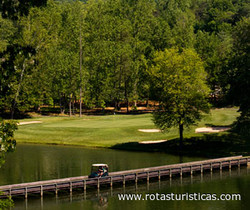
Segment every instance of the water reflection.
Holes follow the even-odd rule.
[[[91,163],[108,163],[110,171],[116,171],[140,168],[165,165],[205,159],[201,158],[182,157],[161,153],[132,152],[103,149],[89,149],[78,147],[72,147],[37,145],[24,145],[18,144],[16,152],[8,155],[6,159],[6,164],[0,170],[0,185],[28,182],[61,178],[88,175],[90,172]]]

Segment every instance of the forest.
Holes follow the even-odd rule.
[[[178,65],[180,56],[186,56],[184,68],[192,69],[199,62],[199,69],[204,69],[203,76],[192,74],[199,79],[205,78],[209,102],[215,107],[232,106],[239,106],[240,116],[237,121],[245,128],[250,125],[250,84],[249,56],[250,12],[250,0],[137,0],[92,0],[84,1],[60,0],[36,1],[12,0],[8,1],[0,0],[0,65],[1,69],[0,82],[0,117],[14,118],[22,112],[33,111],[39,111],[42,106],[55,107],[60,107],[60,112],[69,114],[82,113],[82,109],[103,108],[113,106],[118,111],[122,106],[131,107],[135,110],[138,102],[161,101],[163,78],[167,78],[171,84],[171,73],[162,76],[160,71],[155,70],[157,64],[157,57],[164,51],[175,53],[170,56],[164,65]]]

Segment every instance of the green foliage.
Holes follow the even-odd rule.
[[[47,0],[38,0],[40,1],[34,0],[10,0],[4,1],[6,0],[1,0],[0,3],[0,12],[2,12],[2,16],[5,18],[9,18],[15,20],[17,20],[19,16],[27,15],[29,11],[30,7],[39,6],[37,7],[46,5]]]
[[[229,83],[227,79],[230,74],[231,70],[228,66],[231,65],[232,58],[231,54],[234,52],[233,45],[234,39],[233,35],[234,31],[234,27],[241,18],[249,16],[246,11],[249,6],[249,1],[242,0],[238,1],[228,0],[214,0],[205,1],[201,0],[198,4],[194,6],[194,9],[196,17],[196,22],[194,26],[197,36],[195,47],[197,51],[205,62],[205,68],[208,74],[208,83],[212,91],[213,98],[215,105],[218,101],[218,97],[223,100],[227,99],[226,103],[233,103],[225,97],[228,93]]]
[[[177,49],[164,50],[166,51],[156,53],[154,61],[155,63],[150,71],[154,82],[153,83],[158,92],[158,99],[160,103],[159,109],[154,114],[154,121],[157,126],[163,130],[166,130],[172,127],[179,126],[188,126],[193,124],[202,117],[202,112],[209,112],[209,106],[207,99],[209,93],[209,89],[206,84],[206,74],[204,70],[203,63],[195,51],[191,49],[184,49],[182,53],[179,53]]]
[[[14,206],[14,203],[12,199],[10,198],[12,197],[10,197],[3,199],[2,197],[0,200],[0,208],[1,210],[8,209],[9,209],[9,208]],[[3,192],[0,192],[0,197],[2,193]]]
[[[7,152],[13,151],[15,150],[16,142],[14,138],[14,133],[16,129],[17,131],[17,123],[15,121],[11,121],[5,122],[7,121],[4,121],[0,122],[0,143],[1,155],[2,155]]]
[[[219,100],[224,101],[229,104],[240,104],[234,95],[242,96],[234,91],[242,79],[247,78],[241,71],[247,57],[240,53],[241,49],[244,44],[238,32],[248,32],[246,27],[241,29],[239,25],[249,18],[249,0],[190,0],[186,1],[178,0],[140,0],[136,1],[122,0],[56,1],[52,0],[35,2],[18,0],[1,2],[0,7],[2,14],[0,18],[0,66],[1,70],[0,81],[0,114],[23,112],[33,110],[38,112],[41,105],[51,105],[60,106],[62,114],[73,105],[79,108],[80,86],[82,90],[83,105],[88,108],[114,106],[119,109],[121,103],[133,102],[136,109],[137,100],[156,100],[158,96],[157,85],[153,90],[151,77],[147,69],[152,65],[155,52],[173,48],[177,48],[181,51],[187,48],[194,48],[202,60],[207,73],[206,80],[211,90],[212,102],[216,105]],[[240,48],[239,43],[243,44]],[[80,63],[82,67],[80,72]]]
[[[176,20],[176,23],[173,28],[173,33],[175,41],[175,46],[179,48],[192,48],[195,42],[194,25],[195,17],[193,13],[190,11],[186,11],[188,12],[182,13],[180,14]]]
[[[214,95],[218,94],[218,92],[226,88],[225,81],[225,73],[226,75],[225,69],[228,64],[232,47],[232,39],[231,35],[225,34],[216,34],[215,32],[211,33],[202,31],[199,30],[196,35],[196,39],[195,48],[204,62],[205,69],[208,74],[207,81]]]
[[[233,34],[234,38],[234,42],[233,49],[234,51],[233,58],[231,61],[231,65],[232,71],[230,75],[231,78],[228,78],[231,83],[231,91],[233,91],[232,97],[233,96],[236,103],[240,105],[240,111],[245,112],[249,112],[249,107],[250,99],[249,95],[250,87],[249,83],[250,79],[250,70],[249,72],[250,66],[250,40],[249,36],[250,30],[250,18],[243,18],[235,27],[235,29]]]
[[[5,155],[7,152],[11,152],[15,150],[16,145],[16,141],[14,138],[14,133],[16,129],[17,131],[17,123],[14,121],[0,121],[0,169],[5,162]],[[6,209],[13,206],[14,204],[12,199],[10,198],[12,197],[9,197],[5,199],[0,198],[0,209]],[[0,191],[0,197],[2,193]]]
[[[238,117],[236,122],[234,123],[232,131],[233,131],[240,134],[240,135],[244,136],[248,138],[250,137],[250,115],[248,110],[248,113],[244,112],[243,111],[239,117]]]
[[[238,119],[238,122],[235,124],[236,130],[243,134],[250,136],[249,130],[250,128],[250,98],[249,96],[250,88],[250,40],[249,36],[250,30],[250,18],[244,18],[235,26],[235,30],[233,34],[234,38],[234,47],[233,45],[234,52],[233,57],[230,64],[231,70],[229,76],[228,81],[230,85],[230,95],[236,104],[240,106],[239,112],[240,110],[241,115]]]
[[[155,9],[155,5],[153,1],[136,1],[138,2],[114,1],[111,0],[103,2],[90,2],[85,21],[87,34],[86,40],[86,47],[84,53],[85,63],[87,68],[89,85],[88,90],[91,98],[97,105],[101,101],[115,102],[117,104],[121,101],[137,100],[140,93],[138,90],[142,76],[144,78],[146,58],[154,50],[150,43],[154,35],[154,29],[159,30],[159,25],[155,26],[156,20],[153,14]]]
[[[0,12],[0,15],[0,46],[0,53],[6,50],[8,45],[11,43],[11,38],[13,38],[13,34],[14,34],[16,30],[12,22],[13,21],[11,21],[7,19],[3,19]]]
[[[211,0],[209,1],[201,1],[197,6],[196,10],[196,14],[199,15],[198,18],[199,21],[196,24],[196,28],[207,31],[208,32],[213,32],[213,31],[217,33],[221,31],[226,31],[231,29],[231,24],[234,20],[233,19],[237,9],[235,5],[240,4],[231,0]]]

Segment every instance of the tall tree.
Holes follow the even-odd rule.
[[[140,0],[135,2],[131,6],[131,11],[129,19],[131,20],[132,28],[132,41],[131,45],[132,49],[132,61],[130,82],[131,84],[131,97],[134,101],[134,105],[136,108],[136,102],[139,97],[139,93],[138,89],[140,81],[145,73],[145,69],[146,59],[151,55],[154,50],[153,46],[151,45],[151,41],[153,38],[154,32],[156,28],[156,18],[154,14],[156,11],[156,6],[155,1],[149,0],[146,1]]]
[[[216,32],[211,33],[202,31],[199,30],[196,34],[195,48],[198,53],[204,62],[204,66],[207,73],[208,74],[207,79],[208,84],[212,91],[212,99],[214,103],[218,102],[218,97],[222,97],[226,91],[225,77],[224,72],[225,67],[228,65],[229,60],[229,56],[231,52],[232,45],[232,41],[231,36],[228,36],[228,34],[221,35],[214,33]]]
[[[158,94],[158,99],[160,102],[159,108],[155,111],[153,121],[161,130],[166,130],[172,127],[179,126],[180,143],[180,147],[182,146],[184,126],[188,126],[193,124],[202,117],[202,112],[209,112],[209,103],[206,101],[209,93],[209,89],[206,84],[206,74],[204,70],[203,63],[195,51],[191,49],[184,49],[182,53],[179,53],[177,49],[167,49],[164,51],[160,51],[155,54],[154,63],[150,70],[154,84],[155,90]]]
[[[10,83],[13,79],[13,75],[14,73],[13,69],[10,68],[10,63],[12,58],[12,54],[13,50],[9,50],[9,53],[7,49],[13,49],[12,44],[13,46],[14,35],[17,29],[16,28],[11,20],[5,19],[2,18],[1,13],[0,15],[0,66],[0,71],[1,69],[0,78],[0,112],[2,112],[7,108],[9,108],[9,104],[11,104],[9,98],[11,94],[10,91]]]
[[[16,57],[14,62],[16,70],[18,74],[18,78],[17,83],[14,87],[14,94],[12,106],[12,116],[15,109],[20,105],[33,105],[38,108],[43,102],[44,98],[47,98],[46,94],[48,93],[48,86],[47,82],[49,77],[47,68],[44,68],[44,64],[47,58],[45,55],[49,48],[54,45],[58,35],[58,28],[60,21],[59,7],[54,2],[50,1],[50,2],[46,8],[33,8],[29,11],[29,15],[21,18],[20,21],[20,25],[22,28],[21,35],[17,41],[19,45],[21,50]]]
[[[250,39],[249,35],[250,31],[250,18],[243,18],[235,27],[234,34],[233,32],[234,42],[233,50],[234,54],[230,66],[231,70],[228,76],[228,82],[230,85],[230,90],[229,94],[236,104],[240,106],[239,110],[241,114],[236,125],[237,128],[242,134],[250,136],[250,98],[249,94],[250,90]]]

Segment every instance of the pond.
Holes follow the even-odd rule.
[[[201,177],[199,173],[192,177],[186,176],[181,181],[180,177],[176,177],[171,180],[167,179],[159,181],[152,181],[148,184],[144,182],[140,182],[136,185],[132,184],[126,186],[125,188],[119,185],[112,188],[104,188],[99,191],[94,189],[84,193],[80,190],[71,195],[67,193],[61,194],[57,197],[54,195],[45,195],[44,198],[36,197],[29,197],[28,200],[22,199],[16,199],[14,209],[99,209],[127,209],[131,208],[136,209],[195,209],[199,208],[206,209],[219,209],[223,210],[240,209],[247,209],[250,204],[250,177],[247,166],[240,169],[234,169],[230,172],[226,170],[221,174],[218,172],[211,173],[206,173]],[[116,171],[171,164],[206,159],[201,157],[183,157],[161,153],[132,152],[104,149],[93,149],[78,147],[50,146],[46,145],[36,145],[18,144],[16,152],[8,154],[5,165],[0,170],[0,185],[12,184],[26,182],[87,175],[90,173],[90,167],[92,163],[106,163],[110,166],[110,171]],[[165,201],[158,200],[130,201],[119,201],[118,196],[121,193],[137,193],[143,195],[157,193],[161,194],[174,193],[215,193],[219,195],[223,193],[240,193],[241,197],[241,201]]]

